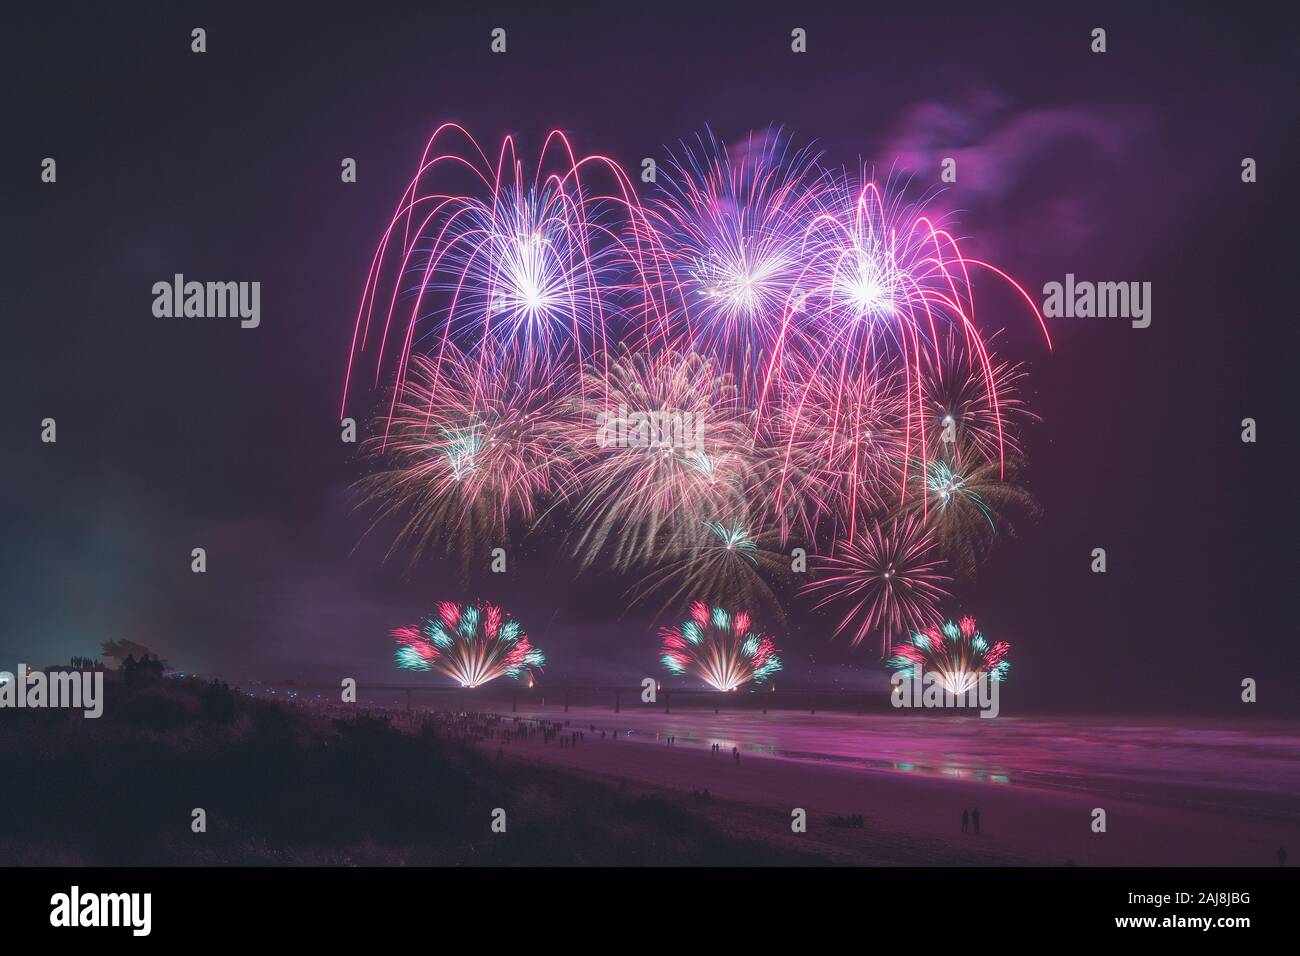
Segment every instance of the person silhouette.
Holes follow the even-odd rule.
[[[971,816],[973,828],[973,832],[976,836],[980,834],[980,811],[977,807],[973,809]]]
[[[969,825],[969,811],[964,807],[961,816],[961,829],[962,833],[967,833]]]
[[[1287,852],[1284,845],[1280,845],[1276,854],[1279,866],[1286,866]]]

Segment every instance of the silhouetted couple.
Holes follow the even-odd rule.
[[[961,831],[966,834],[969,828],[973,827],[973,833],[978,836],[980,832],[980,812],[977,807],[970,811],[963,809],[961,817]]]

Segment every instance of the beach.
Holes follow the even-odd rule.
[[[615,714],[606,708],[553,708],[502,713],[504,720],[569,722],[560,733],[585,735],[574,746],[542,742],[542,734],[484,741],[512,761],[544,764],[663,793],[694,805],[724,831],[814,850],[842,863],[1175,866],[1275,866],[1278,846],[1300,849],[1300,750],[1295,725],[1131,720],[853,716],[845,714],[666,712],[648,708]],[[980,834],[961,831],[962,810],[980,809]],[[807,813],[807,832],[792,832],[792,813],[799,808]],[[1094,830],[1097,809],[1105,812],[1105,832]],[[862,817],[862,828],[845,824],[855,814]]]

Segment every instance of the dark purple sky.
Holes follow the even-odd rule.
[[[895,15],[863,4],[723,4],[607,4],[599,14],[564,14],[557,5],[415,5],[383,13],[356,4],[240,14],[205,5],[118,6],[81,15],[19,13],[6,32],[5,229],[4,465],[0,472],[0,665],[55,662],[121,636],[144,642],[184,668],[238,676],[393,678],[386,632],[455,590],[444,567],[381,563],[387,542],[366,540],[346,490],[359,471],[338,438],[336,411],[354,310],[375,241],[432,127],[456,119],[487,141],[515,132],[533,153],[553,126],[630,168],[709,123],[724,140],[776,123],[821,146],[832,164],[869,162],[928,184],[942,155],[959,157],[959,182],[940,197],[971,249],[995,259],[1033,291],[1064,277],[1153,282],[1153,326],[1137,331],[1121,320],[1056,319],[1049,355],[1024,315],[990,291],[981,321],[1006,330],[1007,354],[1032,363],[1031,404],[1045,421],[1030,434],[1028,483],[1044,516],[997,552],[963,602],[991,635],[1013,642],[1016,692],[1036,707],[1205,710],[1232,704],[1241,676],[1257,677],[1269,711],[1293,705],[1299,672],[1295,620],[1295,344],[1296,24],[1237,4],[1229,15],[1090,5],[1086,13],[1045,12],[1040,4],[992,14],[972,4]],[[488,595],[506,600],[551,658],[548,678],[631,682],[651,668],[655,642],[646,620],[617,618],[616,589],[574,577],[548,550],[528,549]],[[150,287],[173,275],[262,282],[262,325],[155,319]],[[782,642],[790,680],[862,687],[881,679],[875,657],[828,640],[827,619],[797,612]],[[488,32],[507,28],[510,53],[489,54]],[[358,158],[360,182],[339,183],[341,157]],[[1260,183],[1240,183],[1241,157],[1258,159]],[[189,53],[191,27],[207,28],[209,53]],[[1239,421],[1258,418],[1259,444],[1240,443]],[[207,548],[209,573],[190,574],[189,550]],[[38,182],[42,157],[58,159],[58,184]],[[58,419],[58,445],[40,444],[39,421]],[[1089,552],[1106,547],[1110,573],[1090,574]],[[1109,53],[1089,53],[1092,27],[1108,29]],[[807,29],[809,53],[789,52],[789,31]]]

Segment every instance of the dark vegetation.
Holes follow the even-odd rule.
[[[818,858],[723,834],[683,803],[657,795],[625,791],[546,768],[496,759],[436,724],[403,730],[384,714],[331,715],[319,709],[251,699],[222,684],[139,672],[128,682],[119,672],[106,675],[104,716],[92,721],[77,711],[0,710],[0,864],[313,864],[732,865],[818,862]],[[499,807],[507,811],[507,833],[491,832],[492,812]],[[205,809],[207,832],[191,832],[192,810]]]

